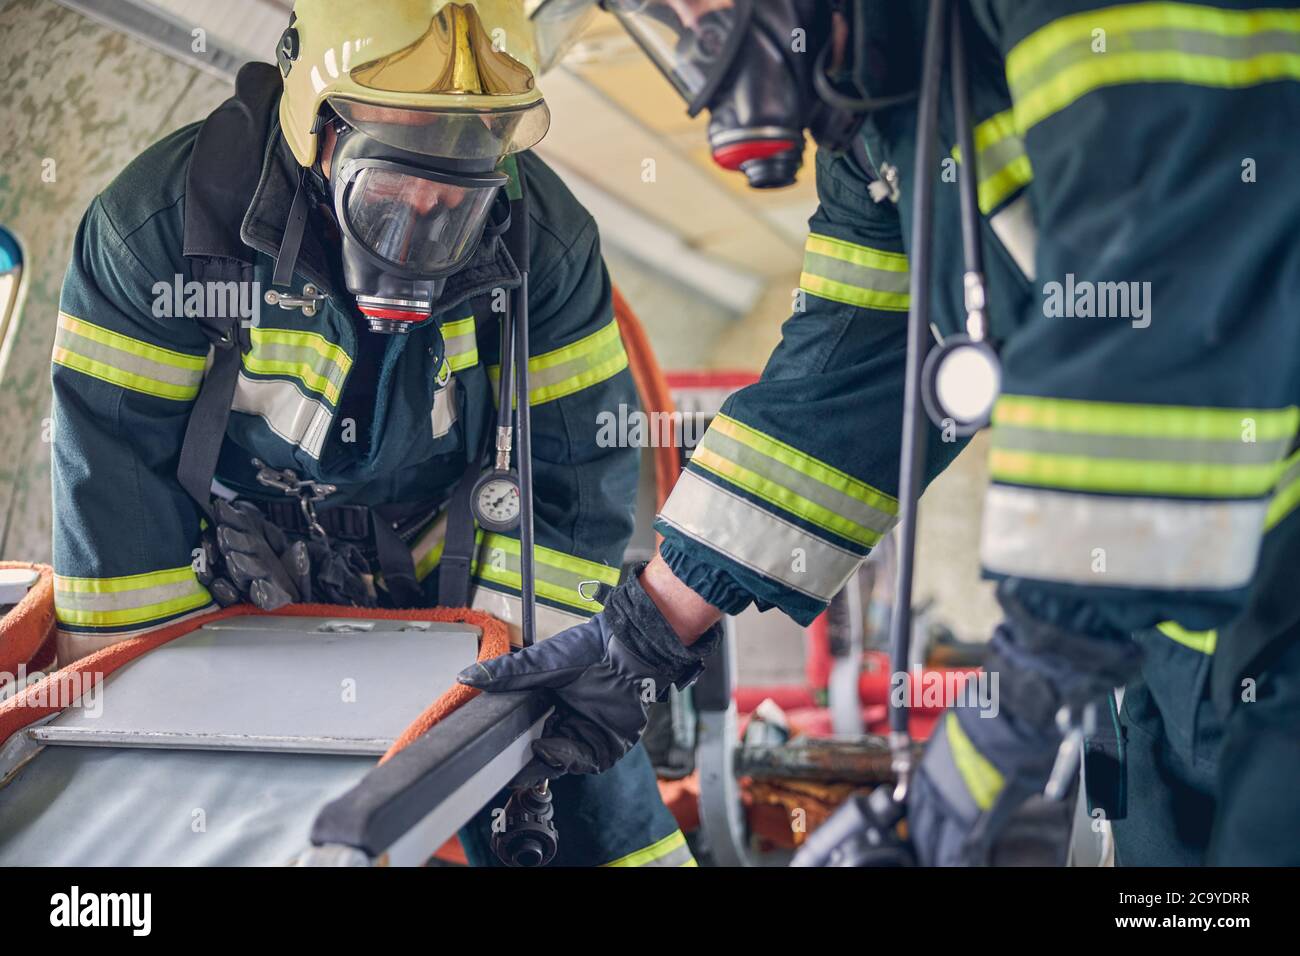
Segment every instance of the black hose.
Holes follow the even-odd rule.
[[[959,8],[953,11],[950,30],[951,84],[955,121],[961,160],[958,173],[965,271],[983,276],[983,264],[977,184],[977,168],[964,37],[962,19]]]
[[[922,369],[930,341],[929,327],[935,167],[938,132],[938,112],[948,0],[930,0],[918,111],[918,133],[914,172],[913,241],[910,253],[910,299],[900,466],[899,569],[890,628],[891,668],[895,679],[910,680],[911,605],[915,556],[918,499],[925,465],[927,415],[923,412],[921,395]],[[891,709],[890,722],[895,762],[899,768],[900,784],[905,785],[911,757],[906,694],[901,705]]]
[[[523,646],[531,647],[535,639],[535,598],[533,492],[529,387],[528,271],[521,271],[520,285],[514,294],[515,300],[514,320],[516,336],[515,363],[517,378],[517,456],[521,502],[520,525],[521,623]]]

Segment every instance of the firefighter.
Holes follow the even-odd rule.
[[[937,334],[954,337],[967,313],[954,162],[975,161],[991,342],[996,343],[1002,391],[992,415],[989,489],[983,503],[982,563],[1006,613],[990,641],[988,667],[1000,675],[999,715],[954,707],[940,721],[908,792],[909,830],[922,864],[988,862],[993,840],[1028,797],[1043,791],[1061,749],[1060,717],[1099,703],[1109,727],[1112,688],[1130,683],[1119,734],[1134,765],[1126,796],[1097,806],[1118,823],[1120,862],[1297,863],[1300,807],[1281,795],[1300,780],[1300,595],[1291,582],[1300,556],[1300,328],[1293,320],[1300,302],[1300,193],[1285,175],[1300,98],[1300,9],[1231,3],[933,2],[960,20],[974,116],[974,156],[959,155],[951,102],[941,100],[931,295]],[[720,0],[606,1],[696,111],[707,109],[713,157],[760,187],[787,185],[798,172],[805,129],[815,136],[819,207],[811,220],[798,304],[759,382],[728,399],[659,516],[660,555],[611,599],[609,612],[537,648],[467,671],[463,679],[486,690],[550,687],[562,711],[534,751],[551,770],[597,771],[634,743],[644,722],[638,686],[689,682],[712,646],[717,618],[756,603],[808,624],[897,520],[904,387],[918,90],[927,4]],[[961,449],[956,434],[938,426],[927,430],[929,480]]]
[[[300,0],[277,48],[278,67],[251,63],[239,73],[235,94],[203,122],[185,126],[145,151],[92,203],[80,227],[62,292],[54,354],[54,552],[60,657],[64,661],[241,600],[269,610],[296,601],[401,607],[471,604],[517,624],[521,612],[518,532],[474,528],[466,503],[496,436],[502,302],[514,310],[521,279],[510,244],[521,237],[533,271],[529,316],[539,633],[545,637],[601,610],[595,585],[613,585],[631,524],[638,470],[636,450],[600,447],[592,427],[599,410],[637,402],[593,220],[552,171],[528,150],[546,134],[550,116],[537,84],[532,35],[520,2],[393,0],[359,5]],[[681,865],[693,862],[641,749],[601,773],[555,783],[561,864]],[[462,836],[472,862],[488,863],[490,807]],[[500,517],[511,506],[509,481],[485,506]]]

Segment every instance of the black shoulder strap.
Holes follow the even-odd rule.
[[[205,120],[196,138],[187,172],[182,249],[194,281],[252,283],[254,255],[240,238],[240,224],[259,183],[269,115],[281,88],[278,72],[267,64],[248,64],[239,71],[235,93]],[[177,469],[179,483],[210,519],[211,487],[230,414],[241,363],[240,354],[249,347],[248,336],[238,316],[210,316],[205,314],[192,316],[213,347],[213,361],[204,378],[189,417]]]
[[[467,467],[458,484],[449,503],[443,553],[439,564],[438,605],[445,607],[468,607],[470,602],[472,562],[476,551],[476,532],[471,503],[471,492],[481,472],[485,455],[492,446],[496,429],[494,424],[488,427],[483,448],[470,452]],[[521,273],[527,269],[529,243],[527,193],[522,172],[516,160],[511,156],[511,184],[507,187],[510,200],[510,225],[501,239]],[[500,373],[505,376],[509,371],[503,368]]]

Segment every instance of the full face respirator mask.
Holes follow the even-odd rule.
[[[404,333],[431,315],[449,276],[464,268],[483,242],[485,230],[493,240],[508,213],[501,189],[509,181],[506,174],[494,169],[492,160],[451,160],[417,153],[380,141],[340,118],[332,122],[337,136],[325,185],[340,233],[344,282],[375,333]]]
[[[914,89],[898,93],[881,86],[882,74],[892,83],[912,77],[895,62],[884,71],[886,59],[861,39],[867,25],[852,4],[830,0],[602,0],[602,7],[614,15],[686,102],[688,115],[709,112],[708,135],[714,161],[723,168],[743,172],[752,188],[777,188],[793,184],[802,162],[805,129],[821,147],[836,151],[849,149],[865,112],[916,98]],[[872,51],[856,60],[850,55],[855,49]]]

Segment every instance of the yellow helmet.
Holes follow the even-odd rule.
[[[317,158],[318,116],[326,103],[347,123],[389,146],[452,159],[495,160],[537,144],[549,128],[549,112],[535,80],[539,70],[534,30],[527,17],[524,0],[368,0],[359,3],[336,0],[297,0],[289,27],[282,36],[276,54],[285,85],[280,107],[281,130],[300,165],[311,167]]]

